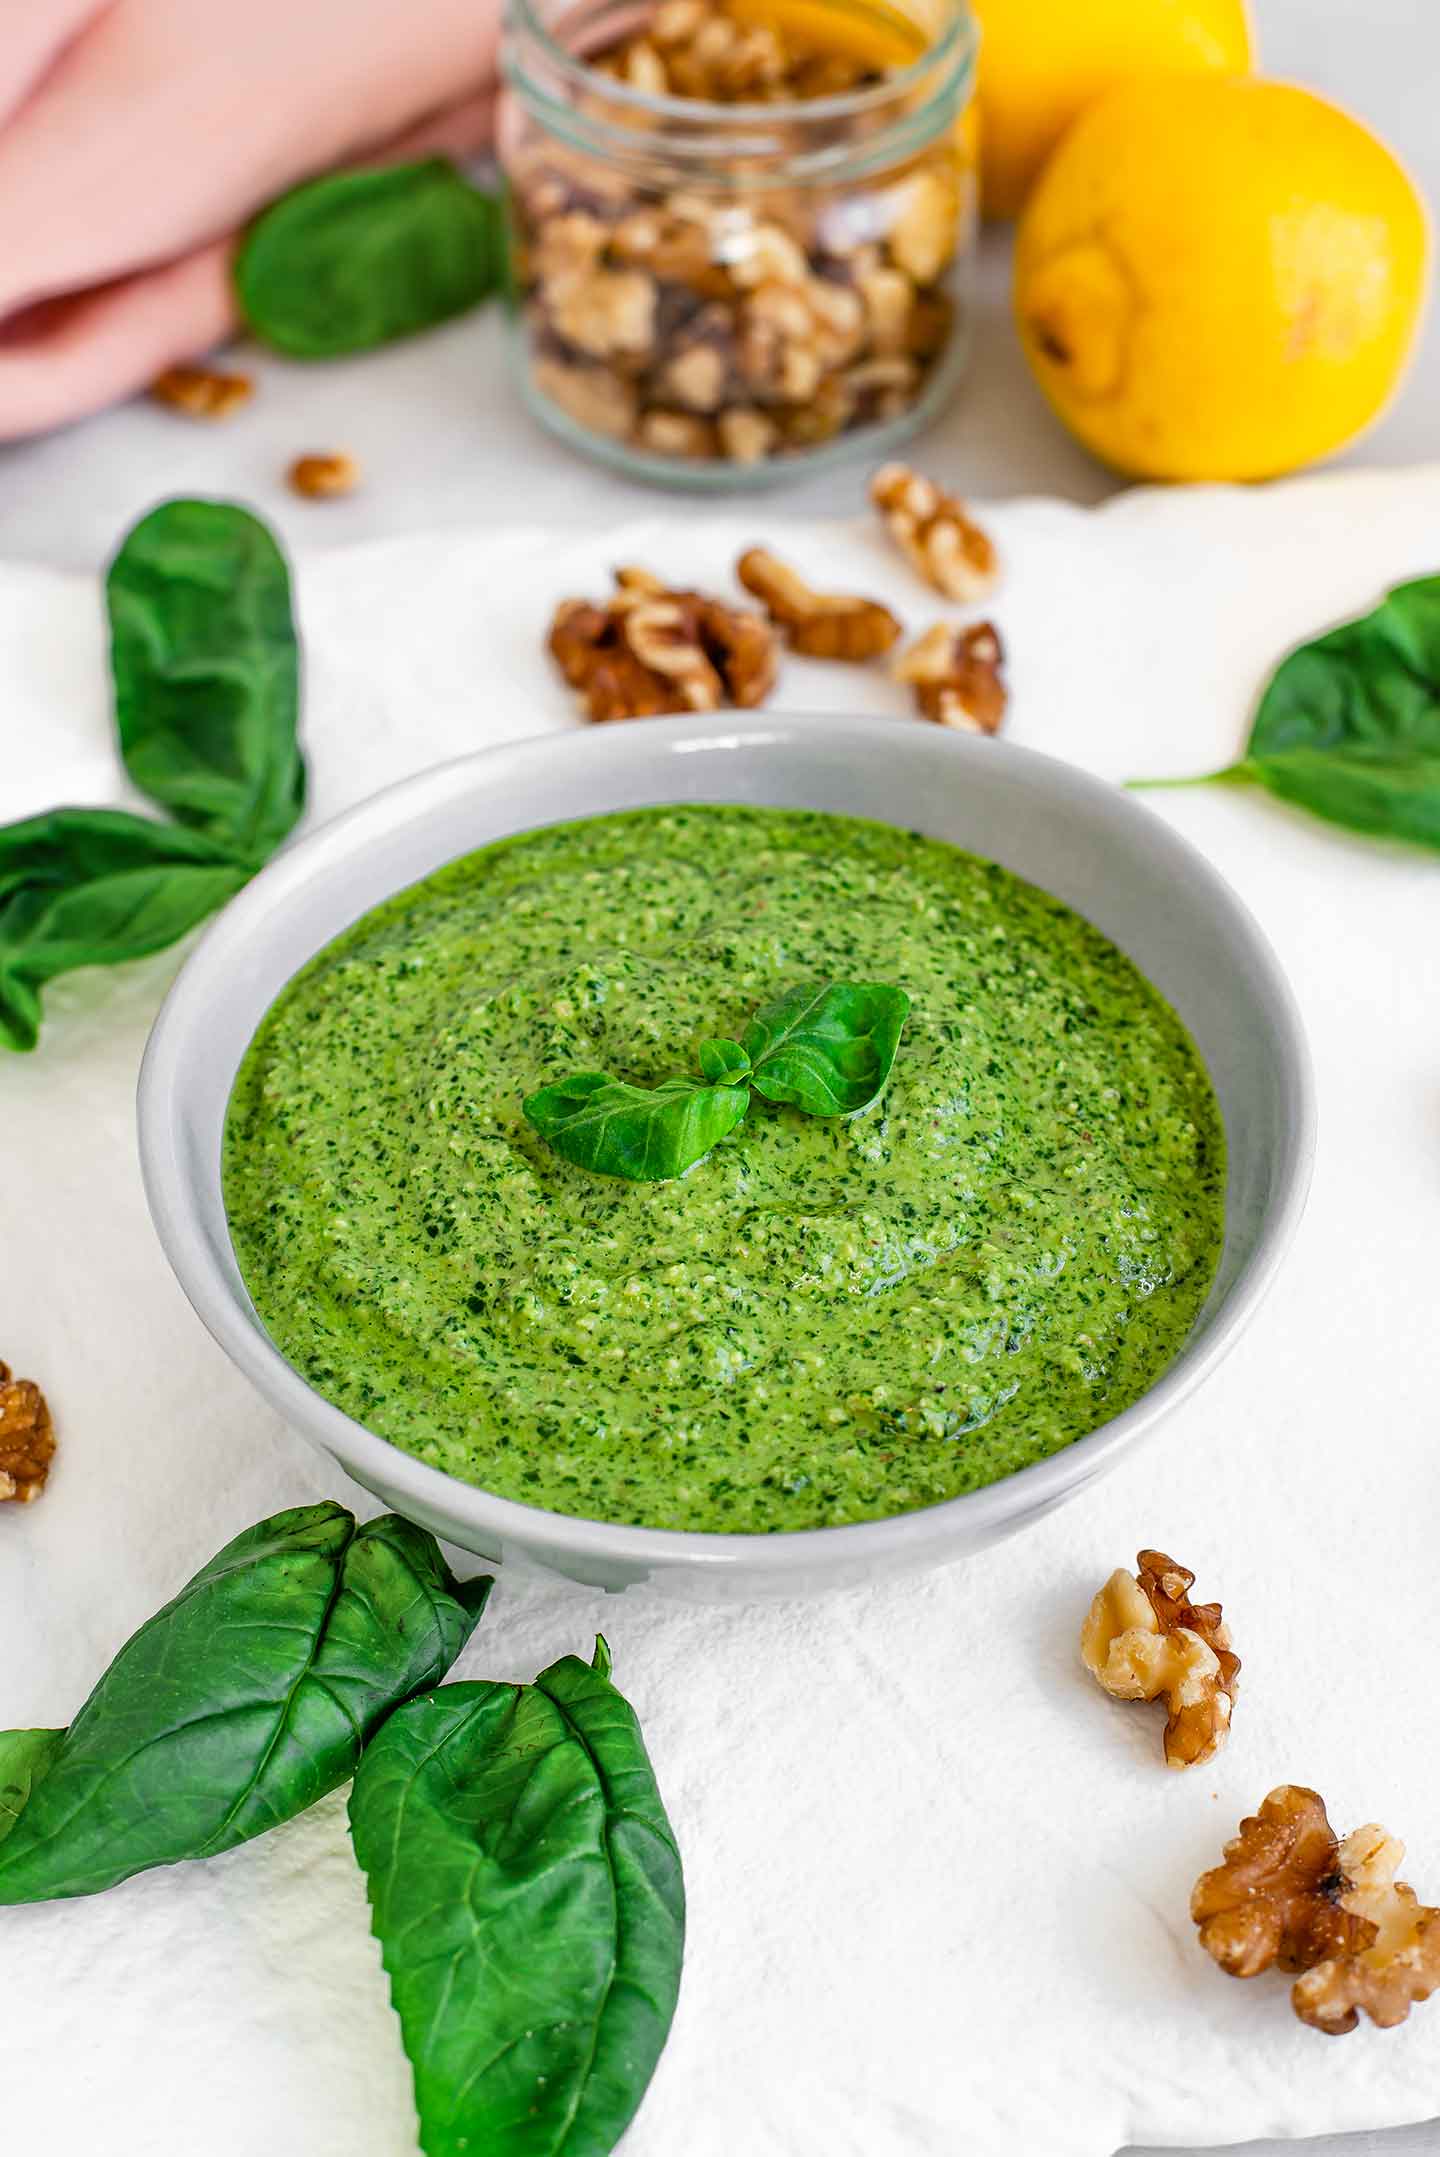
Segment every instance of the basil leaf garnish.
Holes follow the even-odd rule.
[[[855,1115],[876,1100],[889,1076],[909,1009],[909,998],[902,989],[878,984],[830,983],[798,986],[759,1011],[744,1030],[743,1045],[752,1065],[750,1084],[770,1102],[792,1104],[815,1116]]]
[[[750,1059],[738,1042],[721,1038],[703,1040],[698,1051],[698,1061],[703,1076],[711,1083],[742,1084],[749,1076],[751,1069]]]
[[[680,1982],[685,1916],[681,1862],[634,1711],[608,1679],[608,1653],[598,1650],[594,1665],[567,1656],[529,1685],[466,1683],[442,1686],[397,1711],[362,1755],[350,1799],[350,1826],[414,2080],[421,2144],[428,2157],[605,2157],[623,2134],[640,2103],[668,2034]]]
[[[41,1022],[40,987],[53,978],[79,968],[137,959],[168,946],[209,916],[250,879],[251,867],[204,835],[111,809],[59,809],[0,828],[0,1043],[18,1051],[34,1048]]]
[[[676,1178],[702,1159],[745,1116],[749,1095],[743,1087],[703,1086],[678,1076],[651,1088],[628,1084],[595,1070],[571,1076],[531,1094],[522,1104],[525,1117],[556,1153],[581,1168],[638,1182]]]
[[[1130,782],[1138,786],[1180,786],[1218,781],[1259,784],[1276,796],[1326,820],[1358,832],[1440,849],[1440,576],[1430,576],[1395,587],[1374,611],[1296,649],[1280,663],[1261,697],[1245,756],[1234,766],[1193,779]]]
[[[234,283],[241,313],[257,338],[293,358],[324,358],[364,350],[425,330],[475,306],[500,285],[504,262],[503,228],[498,200],[470,185],[452,163],[440,158],[379,169],[331,174],[300,185],[271,204],[251,225],[234,260]]]
[[[305,802],[305,771],[298,744],[299,658],[286,560],[264,524],[236,504],[217,501],[171,500],[149,513],[130,532],[110,565],[106,587],[117,726],[125,765],[137,787],[176,818],[260,866],[294,827]]]
[[[0,1731],[0,1843],[5,1839],[23,1810],[34,1788],[42,1779],[58,1753],[65,1736],[64,1729],[24,1729]]]
[[[673,1179],[703,1158],[747,1114],[750,1086],[776,1104],[790,1104],[816,1116],[852,1116],[874,1103],[888,1079],[910,1006],[905,991],[882,984],[831,983],[801,985],[758,1011],[745,1029],[743,1044],[717,1036],[701,1042],[697,1057],[706,1086],[675,1077],[653,1088],[635,1087],[596,1070],[574,1074],[531,1095],[522,1103],[524,1115],[552,1148],[580,1167],[634,1181]]]
[[[394,1707],[442,1677],[477,1624],[491,1582],[485,1578],[462,1585],[453,1579],[431,1534],[391,1514],[358,1527],[343,1506],[327,1503],[279,1513],[233,1540],[123,1646],[53,1751],[17,1748],[31,1779],[17,1816],[0,1846],[0,1905],[95,1893],[149,1868],[227,1850],[295,1816],[353,1774],[364,1745]],[[0,1755],[0,1780],[19,1788],[14,1733]]]

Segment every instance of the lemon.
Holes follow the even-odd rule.
[[[1252,62],[1252,45],[1245,0],[973,0],[981,31],[979,74],[982,152],[982,200],[986,216],[1016,216],[1045,158],[1082,109],[1120,81],[1156,70],[1246,70]]]
[[[1017,238],[1015,302],[1021,340],[1037,380],[1059,415],[1089,450],[1127,475],[1176,480],[1248,480],[1285,472],[1339,448],[1376,416],[1399,379],[1424,302],[1429,224],[1422,199],[1393,154],[1357,120],[1305,89],[1238,76],[1191,75],[1141,79],[1113,90],[1079,118],[1048,163],[1027,206]]]

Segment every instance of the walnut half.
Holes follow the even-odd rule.
[[[897,617],[880,602],[853,595],[822,593],[813,590],[791,567],[763,548],[746,549],[737,562],[736,573],[742,586],[761,602],[772,621],[779,625],[789,647],[807,656],[861,663],[888,653],[902,630]]]
[[[1405,2021],[1411,2006],[1440,1989],[1440,1909],[1423,1906],[1407,1884],[1395,1878],[1405,1847],[1378,1825],[1371,1824],[1338,1841],[1319,1794],[1305,1787],[1285,1785],[1273,1790],[1225,1847],[1223,1864],[1201,1876],[1192,1894],[1191,1911],[1206,1950],[1228,1974],[1247,1978],[1273,1966],[1300,1973],[1291,1991],[1292,2004],[1299,2019],[1330,2035],[1355,2029],[1362,2008],[1379,2028]]]
[[[616,591],[607,606],[576,600],[563,602],[552,619],[548,649],[592,721],[759,705],[768,694],[775,680],[775,640],[762,617],[691,590],[672,590],[648,572],[628,566],[615,572]]]
[[[1173,1768],[1202,1764],[1218,1751],[1228,1733],[1240,1666],[1218,1604],[1192,1605],[1187,1594],[1196,1576],[1159,1551],[1146,1549],[1137,1555],[1138,1576],[1118,1568],[1094,1599],[1080,1636],[1084,1665],[1113,1698],[1151,1701],[1163,1697],[1170,1713],[1164,1733],[1165,1760]]]
[[[0,1502],[32,1503],[42,1494],[56,1447],[50,1411],[40,1388],[31,1381],[14,1379],[9,1366],[0,1360]]]

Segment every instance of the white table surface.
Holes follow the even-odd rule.
[[[298,545],[325,545],[482,519],[605,525],[654,502],[654,497],[574,458],[547,440],[520,411],[505,379],[500,324],[494,317],[463,322],[414,345],[347,364],[308,370],[257,357],[262,392],[242,417],[210,430],[139,404],[39,442],[0,449],[0,556],[98,567],[130,520],[159,495],[181,492],[234,492],[248,498]],[[1440,197],[1440,128],[1435,125],[1435,87],[1440,74],[1440,0],[1252,0],[1266,72],[1322,89],[1368,119],[1402,152],[1433,202]],[[995,498],[1036,492],[1096,503],[1115,491],[1116,481],[1069,441],[1042,403],[1019,359],[1008,317],[1008,243],[1004,233],[986,235],[972,377],[952,410],[916,447],[916,459],[971,494]],[[1369,435],[1337,463],[1402,466],[1440,453],[1440,315],[1435,315],[1398,399]],[[345,448],[363,458],[368,484],[349,502],[301,505],[280,484],[282,469],[300,451]],[[854,511],[860,486],[856,471],[845,468],[756,501],[756,537],[781,514]],[[1438,2157],[1439,2123],[1308,2142],[1305,2157]],[[1251,2157],[1279,2157],[1282,2144],[1246,2144]],[[677,515],[704,516],[702,502],[679,496]]]

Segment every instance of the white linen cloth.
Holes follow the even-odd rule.
[[[1196,1947],[1187,1894],[1239,1820],[1278,1781],[1313,1782],[1342,1830],[1377,1817],[1405,1838],[1421,1899],[1440,1899],[1440,1723],[1435,1710],[1435,1277],[1440,1238],[1440,862],[1336,833],[1246,790],[1153,796],[1235,884],[1274,939],[1304,1007],[1318,1067],[1322,1134],[1311,1208],[1276,1289],[1223,1370],[1110,1478],[1014,1542],[921,1579],[813,1602],[715,1609],[502,1581],[458,1674],[524,1678],[605,1628],[620,1685],[638,1707],[685,1858],[691,1926],[680,2012],[624,2157],[1095,2157],[1130,2141],[1185,2145],[1417,2121],[1440,2111],[1440,2002],[1395,2031],[1328,2040],[1293,2021],[1281,1977],[1232,1983]],[[52,986],[39,1053],[0,1062],[0,1353],[49,1392],[62,1448],[42,1503],[0,1510],[0,1724],[65,1722],[120,1642],[232,1534],[273,1509],[325,1495],[371,1503],[278,1423],[204,1334],[161,1259],[138,1184],[131,1098],[146,1031],[177,960],[174,955]],[[337,1794],[304,1819],[218,1861],[151,1874],[89,1901],[0,1912],[0,2113],[5,2147],[136,2157],[410,2157],[416,2146],[406,2067]],[[1440,466],[1418,473],[1321,478],[1264,491],[1136,491],[1096,511],[1022,500],[992,514],[1007,573],[992,610],[1011,650],[1011,737],[1118,777],[1214,768],[1239,752],[1255,690],[1287,645],[1371,604],[1392,580],[1440,568]],[[765,501],[737,511],[670,506],[604,535],[444,533],[299,558],[314,819],[440,757],[575,721],[540,651],[552,604],[629,560],[722,588],[739,547],[764,537],[822,584],[884,595],[917,630],[942,611],[868,524],[789,523]],[[0,572],[0,815],[123,796],[110,728],[99,597],[93,578],[14,566]],[[1078,1667],[1077,1628],[1096,1585],[1151,1542],[1197,1569],[1199,1595],[1222,1599],[1246,1668],[1229,1749],[1183,1777],[1161,1766],[1159,1711],[1110,1704]],[[790,661],[777,703],[795,709],[907,708],[879,674]]]

